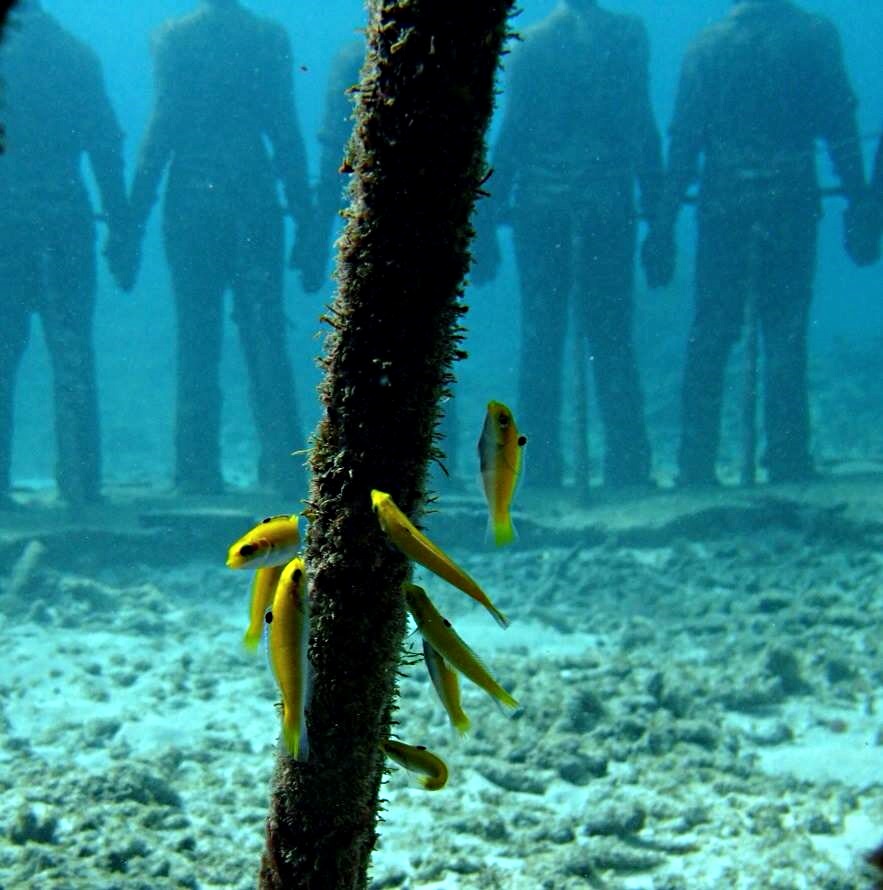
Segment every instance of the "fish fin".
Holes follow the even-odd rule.
[[[497,708],[501,713],[510,718],[523,711],[523,708],[517,700],[503,689],[503,694],[499,696],[496,695],[492,696],[494,702]]]
[[[499,520],[489,519],[487,538],[491,541],[498,547],[505,546],[512,543],[517,539],[517,535],[511,516],[507,515],[505,519]]]
[[[493,616],[499,625],[505,630],[511,623],[510,619],[502,612],[497,608],[491,604],[490,604],[489,608]]]
[[[282,731],[283,743],[291,756],[296,759],[300,759],[301,755],[301,725],[302,717],[299,715],[292,715],[287,708],[283,708],[283,716]]]
[[[302,706],[296,714],[292,713],[283,702],[282,727],[283,742],[286,748],[293,758],[304,763],[309,757],[309,743],[307,734],[306,711],[309,704],[313,688],[313,670],[305,650],[302,656],[303,685]]]
[[[256,634],[247,629],[243,636],[242,642],[245,649],[250,653],[256,653],[260,644],[263,634],[263,626],[260,632]]]
[[[514,712],[520,707],[519,703],[512,695],[505,691],[505,694],[499,698],[502,705]]]
[[[452,721],[452,725],[458,737],[462,738],[467,735],[471,727],[471,722],[469,717],[464,713],[461,719],[457,720],[456,722]]]

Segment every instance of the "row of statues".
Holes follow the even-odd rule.
[[[0,279],[7,321],[0,329],[0,503],[9,507],[14,381],[27,342],[31,314],[40,315],[51,359],[55,391],[58,491],[72,505],[100,499],[100,440],[92,330],[96,293],[96,221],[80,171],[81,156],[88,157],[100,194],[108,234],[103,253],[119,287],[129,291],[136,282],[145,227],[165,175],[162,230],[174,295],[177,325],[177,386],[175,440],[175,483],[181,493],[215,495],[223,490],[220,450],[220,375],[224,291],[233,291],[233,314],[249,375],[250,399],[259,438],[258,479],[283,495],[304,495],[303,465],[289,455],[305,441],[298,415],[283,307],[285,214],[294,218],[298,237],[289,257],[307,291],[317,291],[325,279],[331,228],[340,203],[339,158],[349,130],[351,109],[342,87],[336,87],[323,144],[337,143],[319,190],[309,188],[304,141],[295,116],[291,46],[283,27],[248,10],[236,0],[202,0],[192,13],[164,24],[154,39],[155,102],[130,189],[125,188],[122,131],[107,94],[98,57],[34,0],[22,0],[0,55],[5,100],[6,152],[0,159],[0,194],[5,208],[0,223]]]
[[[822,195],[816,173],[816,143],[825,142],[846,205],[845,249],[859,266],[878,259],[883,210],[883,165],[879,156],[871,188],[866,183],[852,91],[834,24],[785,0],[738,0],[724,18],[706,28],[692,43],[682,63],[666,161],[649,97],[648,38],[641,20],[602,9],[594,0],[565,0],[542,22],[524,32],[506,65],[505,114],[492,159],[491,198],[479,211],[477,257],[473,280],[491,280],[499,262],[494,227],[511,225],[522,295],[522,357],[518,403],[521,426],[532,435],[530,477],[536,484],[560,486],[563,472],[560,426],[564,334],[572,298],[579,335],[588,338],[605,437],[604,482],[612,487],[651,485],[651,458],[632,336],[634,268],[638,219],[650,226],[640,254],[649,287],[668,285],[674,274],[676,219],[692,185],[698,182],[694,316],[688,342],[682,394],[682,425],[677,480],[684,486],[715,485],[725,367],[750,311],[762,336],[766,471],[772,481],[802,480],[813,476],[807,390],[807,332]]]
[[[686,486],[715,483],[725,365],[748,311],[755,313],[764,348],[765,465],[772,481],[803,479],[813,475],[807,402],[806,338],[821,201],[815,161],[817,141],[825,141],[846,202],[845,245],[856,264],[877,260],[883,216],[883,163],[866,183],[852,92],[834,25],[786,0],[742,0],[694,41],[683,63],[666,161],[650,98],[648,37],[640,19],[602,9],[594,0],[563,0],[545,20],[524,31],[506,62],[503,125],[492,153],[489,198],[478,203],[473,282],[491,282],[499,268],[498,226],[511,226],[521,286],[521,354],[518,415],[532,437],[530,483],[558,487],[565,473],[561,440],[563,343],[570,323],[589,342],[605,436],[604,482],[613,487],[651,485],[651,451],[632,336],[635,255],[640,221],[649,225],[640,253],[649,286],[665,286],[674,274],[676,219],[692,185],[699,182],[695,314],[687,352],[678,481]],[[0,330],[0,508],[14,505],[9,496],[15,377],[27,344],[31,314],[39,314],[51,356],[55,395],[59,494],[72,505],[100,499],[99,419],[92,331],[96,294],[96,219],[79,169],[82,155],[89,156],[108,229],[104,252],[111,273],[124,291],[136,283],[145,228],[165,176],[162,229],[178,318],[175,483],[184,494],[221,493],[219,368],[225,291],[231,290],[259,441],[258,480],[286,496],[303,495],[301,464],[289,456],[305,440],[296,404],[283,307],[286,214],[294,219],[298,236],[287,258],[308,293],[322,287],[343,184],[339,163],[352,121],[347,89],[356,81],[364,50],[359,40],[341,50],[333,66],[322,133],[319,181],[310,187],[304,141],[295,116],[292,51],[285,29],[233,0],[200,0],[193,12],[164,24],[154,40],[155,100],[131,184],[125,182],[121,130],[104,85],[99,59],[34,0],[20,0],[17,24],[0,49],[8,148],[0,160],[0,280],[7,318]]]

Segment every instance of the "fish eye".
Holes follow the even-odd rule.
[[[526,436],[522,435],[520,435],[517,440],[517,446],[522,447],[526,445],[528,440]]]
[[[269,610],[265,615],[265,620],[266,624],[271,624],[273,621],[273,613]]]
[[[260,524],[265,524],[271,522],[273,518],[272,516],[268,516],[263,519]]]
[[[510,422],[510,418],[509,415],[505,413],[501,413],[498,418],[499,425],[503,428],[507,428]]]
[[[245,544],[240,547],[239,551],[239,555],[243,557],[247,557],[252,555],[256,552],[257,548],[254,544]]]
[[[451,628],[452,626],[449,620],[445,618],[443,618],[443,623],[446,628]]]
[[[417,745],[416,748],[416,750],[425,751],[427,750],[426,746],[421,745]]]
[[[292,578],[295,583],[299,584],[301,580],[303,574],[301,570],[297,568],[292,574]]]

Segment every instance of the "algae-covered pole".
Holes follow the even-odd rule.
[[[0,42],[2,42],[7,23],[9,13],[16,5],[16,0],[0,0]],[[0,120],[0,155],[5,151],[5,131],[1,118]],[[0,112],[2,112],[3,102],[3,88],[2,81],[0,81]]]
[[[17,0],[0,0],[0,39],[2,39],[3,33],[6,25],[9,12],[17,5]]]
[[[435,429],[458,347],[461,286],[468,267],[469,218],[484,175],[484,136],[492,111],[494,77],[511,3],[504,0],[374,0],[370,6],[367,58],[359,88],[355,134],[348,159],[355,173],[347,225],[339,246],[337,295],[328,315],[332,329],[324,361],[326,375],[321,390],[325,413],[313,441],[311,515],[306,561],[311,579],[312,620],[310,657],[315,673],[307,721],[311,755],[305,764],[280,754],[274,779],[260,887],[347,890],[366,887],[369,858],[375,843],[379,790],[385,764],[378,743],[389,735],[405,616],[400,587],[408,572],[404,558],[386,544],[370,506],[370,489],[387,490],[410,516],[422,507],[427,463],[434,455]]]

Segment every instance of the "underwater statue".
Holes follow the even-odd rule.
[[[0,503],[9,504],[15,377],[29,339],[32,314],[40,317],[52,365],[57,451],[56,479],[60,496],[72,506],[99,500],[101,467],[98,403],[92,328],[96,297],[95,215],[80,168],[82,156],[87,154],[98,188],[110,235],[105,250],[110,268],[120,285],[126,283],[117,248],[130,226],[123,174],[122,131],[105,89],[101,66],[94,52],[66,30],[34,0],[21,3],[0,49],[0,78],[3,82],[6,151],[0,160],[0,283],[4,304],[4,319],[0,329]]]
[[[304,433],[298,417],[292,369],[288,355],[283,296],[285,215],[277,196],[277,181],[282,183],[288,211],[298,224],[298,238],[313,225],[313,204],[308,185],[304,144],[295,116],[292,55],[288,37],[280,25],[251,13],[236,0],[203,0],[196,10],[163,26],[155,40],[155,105],[139,158],[130,198],[140,239],[167,164],[169,169],[164,206],[163,231],[177,314],[177,346],[176,485],[184,493],[213,494],[223,490],[220,456],[221,392],[219,382],[224,291],[233,292],[233,312],[249,376],[250,400],[260,443],[258,481],[288,496],[303,496],[306,480],[291,452],[304,446]],[[304,267],[305,262],[299,239],[291,253],[291,266]],[[131,262],[138,263],[136,241]]]
[[[0,38],[2,38],[10,11],[17,5],[16,0],[0,0]]]
[[[521,287],[521,346],[518,409],[522,424],[535,442],[527,485],[561,486],[563,471],[561,436],[562,380],[570,304],[574,300],[575,336],[588,338],[605,436],[604,481],[609,487],[643,485],[650,482],[651,453],[643,415],[643,397],[632,338],[634,267],[638,215],[634,186],[639,185],[643,215],[652,216],[659,193],[662,171],[660,138],[649,99],[648,39],[641,20],[602,9],[592,0],[566,0],[539,24],[525,31],[506,63],[505,115],[491,161],[490,202],[479,212],[477,255],[472,277],[478,284],[495,276],[499,259],[493,227],[511,223]]]
[[[871,182],[871,207],[870,212],[873,216],[872,227],[873,245],[871,259],[875,262],[880,258],[880,240],[883,233],[883,135],[881,135],[877,148]]]
[[[469,262],[470,218],[485,175],[484,138],[492,112],[494,77],[507,29],[508,1],[371,0],[367,33],[367,60],[359,87],[355,133],[349,152],[354,179],[337,261],[338,290],[325,318],[332,330],[323,359],[325,375],[320,391],[324,414],[313,438],[306,562],[309,574],[311,692],[305,714],[310,756],[304,763],[283,747],[277,759],[260,876],[261,890],[363,890],[377,834],[380,789],[387,765],[385,751],[424,776],[424,788],[442,788],[446,778],[445,763],[419,746],[390,745],[398,668],[406,629],[406,604],[401,590],[410,573],[407,557],[390,543],[371,507],[370,490],[391,493],[403,514],[418,523],[425,504],[428,461],[442,457],[437,446],[440,403],[452,384],[452,363],[460,354],[462,289]]]
[[[323,277],[327,272],[334,224],[346,204],[345,191],[348,169],[346,160],[347,144],[353,129],[353,118],[354,87],[358,84],[360,68],[365,56],[364,40],[354,40],[343,46],[334,56],[326,90],[321,129],[318,136],[321,149],[319,163],[319,176],[316,188],[316,236],[314,248],[317,254],[316,263]]]
[[[664,195],[642,253],[649,281],[657,286],[670,282],[675,267],[675,221],[689,185],[699,178],[697,253],[695,275],[695,312],[688,344],[682,399],[682,431],[678,462],[680,485],[715,485],[725,368],[731,350],[742,331],[747,309],[757,318],[765,353],[764,376],[765,464],[772,482],[812,478],[807,382],[807,325],[812,293],[821,198],[816,171],[816,140],[824,140],[847,201],[846,247],[856,262],[867,262],[866,188],[855,112],[856,102],[844,65],[839,38],[833,24],[784,0],[744,0],[734,4],[728,15],[699,34],[683,61],[673,120]]]

